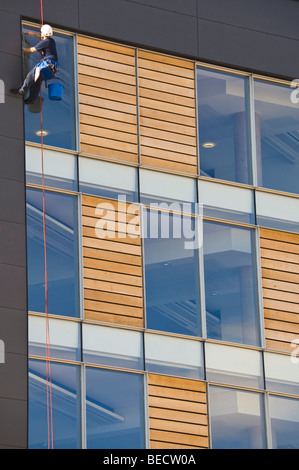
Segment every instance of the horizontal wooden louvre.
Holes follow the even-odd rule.
[[[204,382],[180,378],[149,374],[148,379],[149,409],[150,433],[150,449],[193,448],[209,448],[206,386]]]
[[[81,152],[133,162],[138,162],[137,129],[136,69],[135,64],[135,49],[94,39],[78,36],[79,97],[80,109],[80,132]]]
[[[99,321],[143,327],[143,300],[141,240],[139,233],[139,206],[126,203],[119,205],[117,201],[107,200],[91,196],[82,196],[83,253],[84,301],[85,318]]]
[[[197,173],[197,159],[195,105],[195,93],[194,64],[190,61],[171,57],[145,51],[138,51],[138,73],[139,91],[141,162],[144,164],[162,168],[195,174]]]
[[[266,229],[261,229],[261,236],[260,243],[261,247],[263,291],[266,345],[269,348],[292,352],[293,349],[291,345],[292,341],[298,337],[299,333],[299,235]]]

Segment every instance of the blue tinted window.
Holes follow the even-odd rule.
[[[259,186],[298,194],[299,162],[299,108],[298,103],[292,103],[291,96],[292,88],[285,86],[259,81],[254,83],[256,127],[257,155],[258,181]]]
[[[196,336],[200,335],[200,315],[198,269],[198,250],[194,236],[196,225],[196,219],[168,213],[163,213],[152,210],[144,212],[144,225],[145,231],[144,245],[145,267],[146,315],[147,328],[152,329]]]
[[[203,242],[204,250],[204,264],[207,332],[208,338],[245,344],[254,345],[260,345],[257,291],[257,276],[255,262],[255,255],[254,230],[241,227],[235,227],[224,224],[209,222],[205,221]]]
[[[73,37],[54,33],[53,38],[56,43],[59,65],[59,73],[55,79],[47,82],[47,86],[56,80],[64,86],[63,97],[62,101],[50,101],[48,95],[48,88],[42,82],[42,111],[44,138],[43,137],[44,144],[69,149],[76,149],[75,116],[74,70]],[[27,141],[40,143],[41,139],[39,134],[41,129],[40,116],[40,99],[38,98],[32,105],[24,105],[25,111],[25,138]],[[23,57],[23,73],[25,77],[29,71],[35,67],[39,60],[38,52],[30,54],[25,53]],[[31,47],[37,44],[38,39],[31,36],[24,35],[23,45],[26,47]],[[29,30],[38,31],[24,26],[23,31],[25,33]]]
[[[48,283],[48,313],[75,317],[79,315],[78,288],[78,273],[77,234],[77,197],[51,192],[45,192],[46,224],[47,265]],[[41,190],[27,189],[27,239],[28,261],[28,307],[30,311],[45,312],[45,279],[44,256],[43,217],[43,194]]]
[[[270,396],[269,399],[272,437],[272,448],[277,449],[299,449],[299,400],[285,397]]]
[[[265,415],[263,395],[262,394],[221,387],[209,386],[209,402],[211,422],[211,440],[213,449],[259,449],[266,448]]]
[[[93,368],[86,368],[86,416],[87,438],[87,448],[92,449],[133,449],[144,448],[144,418],[143,405],[143,376],[136,374]]]
[[[247,105],[248,85],[248,79],[230,74],[201,68],[197,68],[197,81],[199,134],[200,174],[204,176],[247,184],[251,182],[251,173],[249,143],[249,122]]]
[[[73,365],[59,364],[51,362],[51,384],[53,427],[53,449],[74,449],[80,447],[80,417],[79,368]],[[46,370],[46,362],[30,360],[29,363],[29,448],[36,449],[48,449],[48,410],[47,403],[50,403],[49,388],[50,384]],[[51,425],[50,428],[50,447],[52,447],[51,432]],[[51,416],[51,409],[49,404],[49,416]]]

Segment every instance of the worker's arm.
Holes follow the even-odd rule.
[[[36,49],[33,47],[31,47],[27,48],[23,47],[23,51],[28,53],[32,53],[36,52]]]

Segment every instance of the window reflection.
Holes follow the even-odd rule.
[[[54,363],[51,363],[51,379],[52,401],[53,427],[53,445],[54,449],[73,449],[80,448],[81,441],[80,434],[80,372],[78,366]],[[36,449],[48,449],[47,391],[49,388],[49,383],[46,368],[46,362],[31,360],[29,362],[29,448]]]
[[[299,111],[298,104],[292,103],[291,98],[292,89],[290,87],[256,80],[254,86],[256,128],[258,175],[258,185],[273,189],[295,193],[298,193],[299,163]]]
[[[210,386],[210,398],[211,436],[213,449],[257,449],[266,448],[265,418],[264,403],[262,394],[222,387]]]
[[[44,133],[43,140],[44,144],[62,148],[75,150],[76,146],[75,125],[75,105],[74,82],[74,67],[73,36],[65,36],[54,32],[54,38],[56,43],[59,63],[59,73],[57,77],[64,87],[63,98],[61,101],[51,101],[48,97],[48,89],[43,81],[42,88],[42,97],[43,129]],[[40,116],[40,100],[39,98],[31,105],[24,105],[25,113],[24,117],[25,121],[25,140],[31,142],[40,143],[41,139],[39,133],[41,129]],[[34,67],[39,60],[39,53],[23,54],[23,72],[24,76]],[[24,35],[25,47],[31,47],[38,43],[37,38]],[[23,26],[23,34],[29,30],[37,32],[36,29]]]
[[[143,376],[124,372],[92,368],[86,368],[86,418],[87,440],[87,448],[92,449],[133,449],[144,448],[144,428],[143,395]]]
[[[198,67],[197,74],[198,113],[199,129],[200,161],[201,175],[221,179],[247,184],[251,182],[251,176],[249,136],[248,95],[248,77],[242,77]]]
[[[49,192],[45,192],[46,224],[47,265],[48,285],[48,299],[49,313],[74,317],[79,315],[78,288],[78,278],[77,231],[77,201],[75,197],[63,194]],[[28,261],[28,310],[45,313],[45,290],[43,216],[43,195],[41,190],[27,189],[27,239]]]
[[[285,397],[270,396],[269,401],[271,425],[272,441],[272,449],[299,449],[299,400]]]
[[[254,231],[250,229],[230,226],[229,225],[204,221],[204,235],[203,239],[204,253],[205,286],[206,308],[206,318],[208,338],[258,346],[260,342],[258,314],[257,287],[257,278],[255,262],[255,254]]]
[[[144,212],[144,226],[146,226],[146,236],[144,240],[145,273],[146,313],[147,328],[181,334],[200,335],[200,319],[198,268],[198,249],[192,238],[195,232],[196,224],[196,219],[181,216],[168,213],[163,213],[152,210]],[[185,223],[186,231],[182,228]]]

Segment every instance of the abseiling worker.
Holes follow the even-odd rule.
[[[29,36],[35,36],[40,40],[36,46],[27,48],[23,47],[23,51],[28,53],[41,52],[41,60],[27,75],[22,86],[20,88],[11,90],[14,94],[25,95],[29,89],[29,97],[23,101],[27,104],[32,104],[38,96],[40,89],[40,84],[42,79],[40,65],[43,60],[51,70],[53,77],[58,73],[58,58],[55,40],[52,38],[53,34],[52,26],[46,24],[41,27],[41,32],[40,34],[30,31],[26,33]]]

